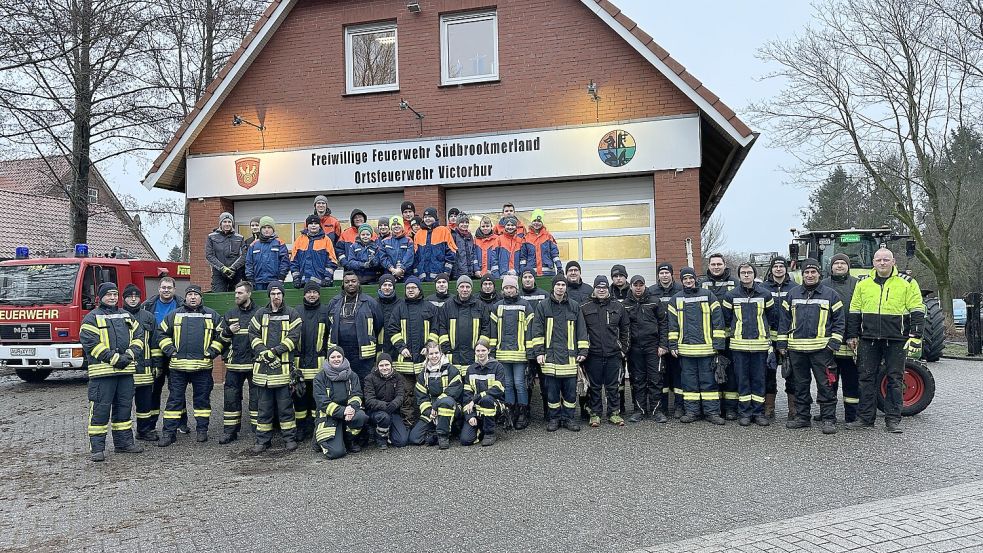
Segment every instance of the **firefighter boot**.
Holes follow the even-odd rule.
[[[380,427],[376,429],[376,441],[378,449],[383,450],[388,449],[388,444],[390,428],[388,427]]]
[[[775,406],[776,394],[765,394],[764,411],[764,417],[770,420],[774,419],[775,411]]]
[[[176,436],[174,432],[162,432],[161,436],[157,444],[158,447],[166,447],[176,442]]]
[[[496,438],[495,434],[488,433],[484,435],[481,441],[481,446],[485,447],[486,446],[491,446],[495,444]]]
[[[518,414],[515,423],[515,428],[518,430],[522,430],[528,427],[529,423],[529,413],[530,405],[517,405]]]
[[[219,441],[219,445],[225,445],[235,441],[238,439],[237,432],[225,432]]]
[[[792,420],[796,418],[795,398],[794,394],[789,393],[787,394],[788,408],[788,419]]]

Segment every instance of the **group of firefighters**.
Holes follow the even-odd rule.
[[[885,429],[899,434],[905,356],[920,356],[923,307],[918,283],[896,269],[892,252],[884,248],[875,253],[873,270],[861,280],[850,275],[849,257],[834,255],[827,278],[813,258],[800,262],[801,285],[790,279],[788,261],[777,256],[760,280],[752,264],[740,264],[735,280],[720,254],[710,255],[706,275],[660,262],[653,285],[619,265],[587,285],[575,260],[561,267],[554,241],[542,224],[542,212],[533,212],[532,233],[546,236],[530,240],[512,212],[505,212],[488,247],[474,246],[476,262],[461,266],[460,230],[467,232],[467,215],[460,215],[455,229],[437,225],[433,207],[416,222],[412,204],[403,203],[403,221],[392,218],[387,239],[360,225],[342,232],[319,195],[304,234],[295,240],[292,254],[275,236],[272,222],[262,218],[252,243],[224,244],[214,234],[235,235],[224,213],[206,248],[209,261],[223,251],[229,263],[216,270],[212,287],[220,289],[244,267],[246,279],[233,284],[236,306],[223,316],[203,305],[201,288],[192,284],[179,299],[170,278],[161,279],[159,294],[143,302],[138,287],[129,284],[121,293],[112,282],[99,286],[99,306],[85,317],[80,334],[89,370],[89,432],[92,461],[103,461],[110,423],[116,452],[139,452],[129,415],[136,403],[137,438],[165,447],[175,442],[178,433],[189,433],[185,391],[190,383],[197,441],[208,441],[213,359],[223,355],[226,367],[221,445],[237,441],[244,419],[253,428],[256,454],[268,449],[277,428],[290,451],[309,438],[313,450],[333,459],[358,451],[372,440],[380,449],[410,444],[448,447],[453,436],[463,445],[493,445],[499,424],[522,430],[530,424],[530,389],[539,385],[547,431],[580,431],[580,420],[596,428],[603,419],[616,426],[643,420],[693,422],[702,418],[713,424],[769,425],[774,416],[779,367],[789,399],[787,429],[812,426],[813,381],[823,434],[836,433],[837,387],[842,380],[845,424],[852,429],[874,426],[880,374],[886,374]],[[333,259],[365,259],[361,249],[374,245],[373,260],[346,264],[340,293],[322,306],[321,287],[333,283]],[[284,303],[284,262],[304,300],[295,308]],[[162,431],[156,432],[162,389],[168,387]],[[552,276],[550,290],[537,288],[536,276]],[[375,297],[361,291],[363,282],[379,282]],[[423,297],[422,281],[434,281],[436,293]],[[625,371],[630,382],[631,406],[625,405]],[[243,386],[250,391],[243,416]]]

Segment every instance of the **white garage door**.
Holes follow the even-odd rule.
[[[235,203],[235,221],[240,233],[249,235],[248,223],[253,217],[272,216],[277,224],[277,233],[285,243],[289,246],[304,227],[305,218],[313,212],[313,196],[309,197],[289,198],[270,200],[260,200],[240,201]],[[348,228],[351,211],[357,207],[366,213],[370,224],[375,226],[379,218],[397,216],[404,194],[401,192],[328,196],[329,206],[333,215],[339,220],[344,228]]]
[[[496,223],[503,203],[510,202],[514,204],[520,218],[526,226],[532,211],[538,208],[545,210],[545,226],[556,237],[563,262],[573,259],[581,263],[585,282],[591,283],[597,274],[609,275],[612,264],[625,264],[629,275],[642,274],[649,283],[655,280],[654,191],[652,177],[631,178],[503,186],[486,186],[470,188],[449,188],[446,193],[446,206],[458,208],[472,216],[472,230],[476,229],[481,215],[489,214]]]

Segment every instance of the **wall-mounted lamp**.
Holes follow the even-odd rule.
[[[399,109],[404,111],[408,109],[415,115],[419,123],[420,130],[418,135],[423,136],[423,120],[425,116],[416,110],[407,102],[401,98],[399,105]]]
[[[262,149],[266,150],[265,149],[265,125],[258,125],[242,118],[239,114],[234,114],[232,120],[232,127],[238,127],[242,125],[242,124],[246,124],[255,128],[260,131],[261,135],[262,145]]]
[[[410,0],[407,4],[407,8],[409,12],[414,13],[421,13],[422,9],[419,3],[419,1],[415,0]]]
[[[599,103],[601,98],[598,94],[598,85],[592,79],[587,86],[587,92],[591,100],[591,101],[595,103],[595,118],[596,122],[599,122]]]

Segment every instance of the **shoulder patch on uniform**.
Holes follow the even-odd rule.
[[[907,274],[903,273],[899,273],[898,276],[910,283],[913,279],[913,277]]]

